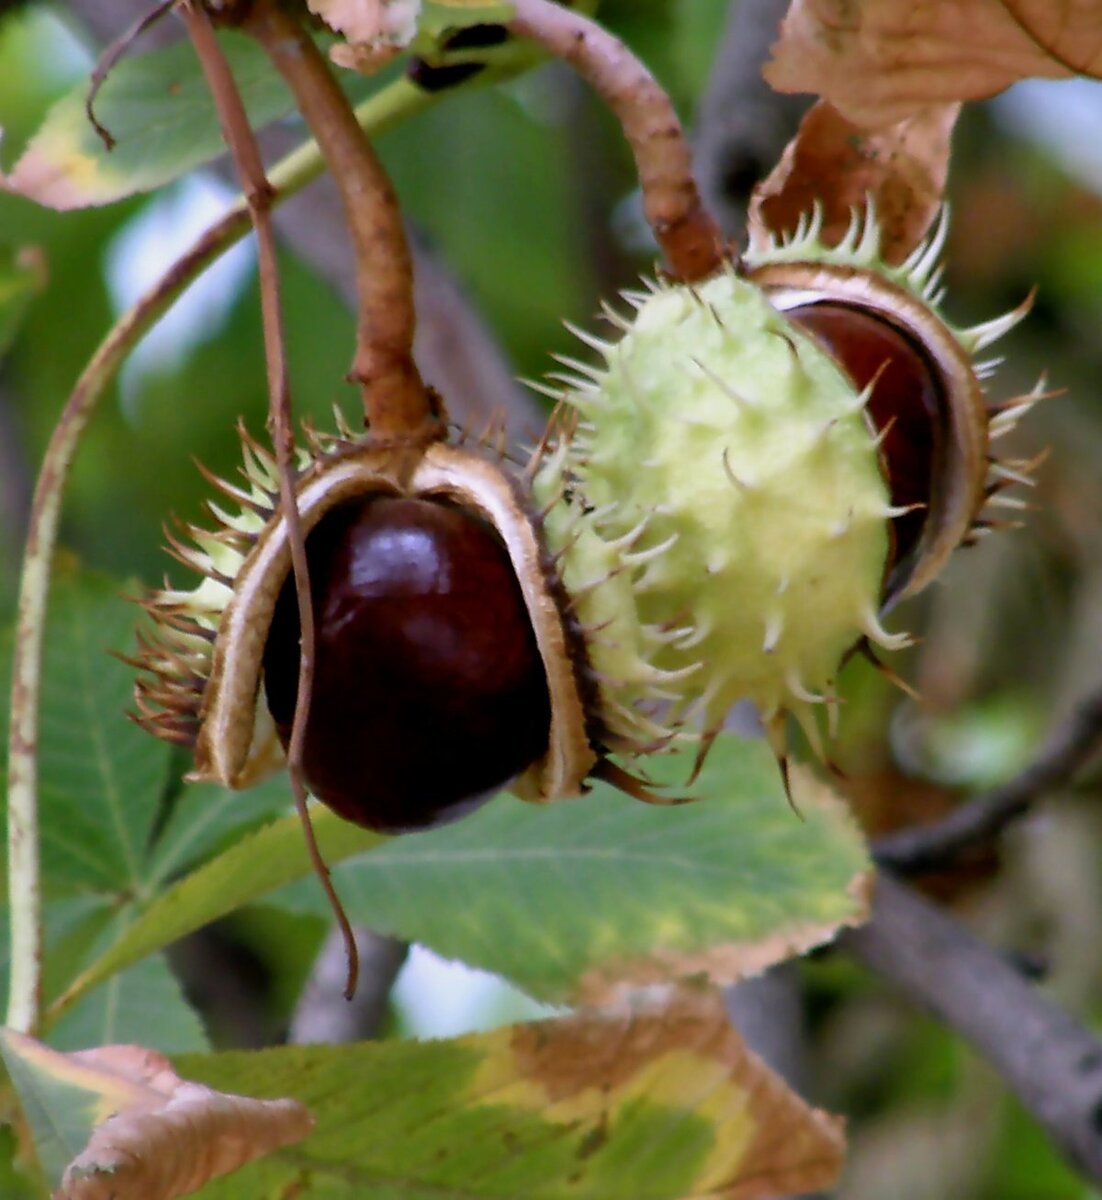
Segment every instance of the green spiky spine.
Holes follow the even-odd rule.
[[[752,700],[767,720],[789,710],[813,731],[812,706],[831,693],[841,657],[866,632],[880,633],[875,617],[888,549],[889,498],[862,397],[826,354],[771,307],[760,291],[731,271],[695,287],[658,285],[650,295],[633,297],[638,313],[617,344],[602,347],[606,365],[573,382],[563,396],[578,420],[540,468],[534,483],[537,501],[549,506],[545,531],[583,624],[590,630],[590,657],[601,682],[602,715],[612,748],[632,752],[656,748],[686,724],[705,732],[718,726],[734,701]]]

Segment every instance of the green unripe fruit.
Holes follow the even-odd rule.
[[[891,266],[880,259],[878,230],[870,210],[838,246],[821,246],[816,214],[787,242],[752,249],[747,276],[731,267],[696,285],[660,282],[627,298],[637,311],[630,322],[605,309],[623,335],[615,344],[581,335],[605,360],[597,368],[564,358],[573,373],[555,376],[566,389],[545,389],[563,404],[559,437],[534,478],[535,501],[547,510],[544,531],[589,640],[588,656],[600,683],[599,710],[606,750],[631,757],[651,752],[679,737],[701,738],[704,750],[736,700],[756,704],[779,755],[784,753],[784,715],[793,714],[820,750],[818,710],[836,714],[835,677],[848,652],[863,642],[891,649],[908,644],[907,634],[888,634],[879,621],[880,608],[920,589],[938,572],[954,546],[975,533],[977,512],[1005,480],[1023,475],[988,458],[988,438],[1001,432],[1003,418],[988,413],[973,355],[1020,320],[1030,304],[974,329],[954,329],[938,312],[937,261],[946,233],[945,219],[905,263]],[[1006,423],[1028,408],[1035,394],[1008,405]],[[924,445],[910,445],[916,429]]]
[[[710,731],[738,699],[752,699],[768,722],[789,710],[810,726],[809,708],[831,694],[839,661],[862,634],[893,645],[875,618],[889,549],[890,502],[863,396],[816,342],[782,317],[756,287],[730,271],[695,287],[667,286],[637,298],[638,314],[617,344],[602,347],[607,365],[566,395],[578,418],[577,428],[535,478],[537,503],[563,496],[544,524],[552,546],[564,549],[562,573],[585,625],[595,630],[589,655],[604,681],[602,716],[616,746],[636,749],[668,739],[686,719]]]

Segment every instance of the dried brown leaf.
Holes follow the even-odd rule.
[[[372,48],[381,53],[387,47],[398,47],[408,44],[416,33],[417,17],[421,7],[420,0],[308,0],[309,9],[335,31],[344,34],[350,43]]]
[[[872,199],[881,231],[881,252],[888,262],[902,262],[920,242],[942,205],[948,169],[951,134],[961,105],[956,103],[928,106],[890,126],[869,132],[856,126],[827,101],[820,101],[811,108],[772,173],[753,190],[748,216],[752,244],[793,232],[799,220],[817,203],[823,211],[823,242],[837,245],[850,226],[854,213]]]
[[[777,91],[818,93],[855,123],[872,129],[891,125],[929,105],[976,99],[994,94],[1025,77],[1066,78],[1076,74],[1102,76],[1102,0],[939,0],[913,4],[898,0],[793,0],[764,76]]]
[[[278,1148],[302,1140],[314,1125],[306,1108],[295,1100],[264,1101],[223,1093],[180,1078],[163,1055],[139,1046],[115,1045],[65,1055],[8,1030],[4,1036],[25,1067],[43,1083],[89,1097],[98,1121],[84,1150],[67,1167],[54,1200],[174,1200],[192,1193],[208,1182]]]

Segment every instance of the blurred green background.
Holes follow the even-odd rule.
[[[967,111],[958,133],[950,187],[954,221],[948,256],[948,310],[962,324],[1012,307],[1036,284],[1035,314],[999,348],[1008,361],[990,386],[997,397],[1027,390],[1043,370],[1060,394],[1037,408],[1003,449],[1028,458],[1048,450],[1023,526],[959,555],[944,580],[905,612],[923,640],[898,667],[923,693],[919,708],[858,667],[850,671],[841,753],[861,814],[873,832],[938,813],[962,786],[982,786],[1010,775],[1102,670],[1102,84],[1029,84]],[[575,352],[563,319],[589,324],[599,301],[652,265],[640,240],[630,159],[611,120],[564,71],[546,68],[498,89],[465,91],[381,139],[380,149],[411,220],[450,269],[500,341],[512,373],[539,378],[554,352]],[[1070,1174],[976,1056],[850,964],[825,956],[801,967],[806,1025],[804,1077],[812,1098],[851,1116],[852,1160],[838,1197],[946,1200],[1083,1200],[1094,1194]],[[261,430],[267,405],[255,279],[246,250],[192,308],[192,320],[163,327],[105,399],[83,443],[66,506],[63,541],[88,563],[121,579],[155,580],[178,569],[162,553],[161,527],[172,515],[198,520],[207,491],[192,460],[231,475],[238,459],[235,420]],[[30,490],[49,432],[81,368],[154,260],[181,250],[232,193],[213,178],[96,210],[54,215],[0,192],[0,255],[27,254],[42,283],[0,366],[0,617],[10,615]],[[1102,811],[1095,779],[1048,805],[993,853],[928,886],[987,938],[1034,969],[1055,998],[1089,1021],[1102,1017]],[[96,51],[66,6],[32,5],[0,18],[0,161],[8,169],[56,96],[86,75]],[[297,412],[325,423],[335,401],[350,406],[351,316],[334,291],[288,251],[281,260],[291,376]],[[648,61],[692,125],[730,9],[726,0],[613,0],[601,13]],[[210,1000],[214,1033],[225,1041],[278,1037],[320,938],[319,925],[259,911],[239,917],[225,934],[256,974],[244,982],[261,1015],[236,1031]],[[515,1014],[520,1001],[490,989],[462,1019],[474,1023]],[[395,1011],[394,1030],[426,1028],[410,1000]]]

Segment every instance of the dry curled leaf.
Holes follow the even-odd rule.
[[[1076,75],[1102,76],[1102,0],[943,0],[911,4],[898,0],[794,0],[764,72],[769,84],[779,91],[819,93],[855,123],[874,129],[893,124],[928,105],[988,97],[1025,77],[1064,78]]]
[[[139,1046],[116,1045],[63,1055],[25,1036],[6,1029],[4,1036],[5,1059],[26,1104],[29,1093],[51,1125],[69,1135],[86,1125],[92,1129],[86,1145],[66,1167],[53,1200],[175,1200],[267,1153],[300,1140],[312,1129],[313,1119],[301,1103],[288,1099],[265,1101],[220,1092],[180,1078],[163,1055]]]
[[[399,48],[408,44],[415,36],[421,5],[420,0],[308,0],[308,8],[332,29],[344,35],[350,43],[370,48],[377,53],[383,53],[388,48]]]
[[[800,219],[818,203],[823,213],[822,240],[829,245],[837,244],[849,229],[855,209],[862,209],[869,199],[874,203],[881,232],[881,252],[888,262],[902,262],[922,240],[942,204],[948,170],[951,134],[961,105],[955,103],[928,106],[890,126],[873,131],[862,130],[826,101],[820,100],[810,109],[776,167],[753,191],[748,216],[751,241],[756,244],[794,232]]]

